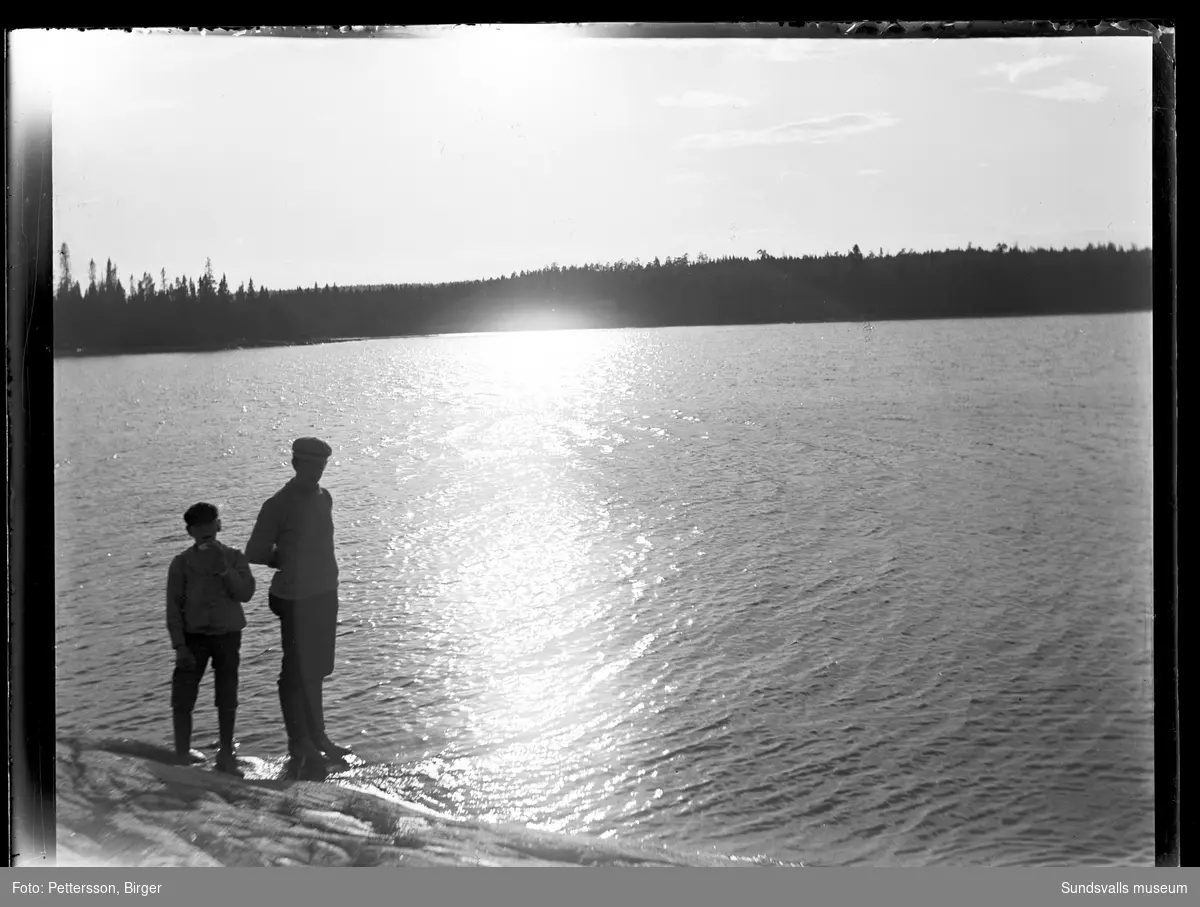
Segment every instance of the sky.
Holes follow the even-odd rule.
[[[12,47],[14,74],[36,70],[53,95],[54,245],[69,244],[76,279],[86,282],[87,259],[113,260],[123,281],[141,273],[199,276],[208,257],[234,288],[247,279],[272,287],[470,280],[547,266],[683,255],[817,254],[860,246],[864,252],[1008,245],[1083,246],[1090,242],[1151,245],[1151,42],[1147,37],[929,40],[600,39],[528,28],[480,27],[419,39],[313,39],[92,32],[16,33]]]

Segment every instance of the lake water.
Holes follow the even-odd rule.
[[[181,513],[198,499],[220,504],[226,542],[243,548],[261,503],[289,478],[290,439],[318,433],[336,448],[324,481],[333,495],[342,578],[337,672],[326,684],[330,733],[376,763],[370,783],[438,810],[570,832],[811,865],[1153,863],[1151,315],[1101,317],[632,330],[411,338],[210,354],[68,359],[55,362],[58,729],[168,743],[171,653],[163,618],[168,560],[187,545]],[[265,606],[269,570],[255,568],[261,588],[247,608],[238,732],[242,753],[275,756],[286,747],[274,686],[280,659],[277,623]],[[198,744],[216,737],[209,677],[195,713]]]

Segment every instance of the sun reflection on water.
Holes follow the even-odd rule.
[[[595,372],[597,367],[624,342],[616,332],[591,330],[546,330],[542,331],[514,331],[475,336],[463,349],[472,362],[475,386],[466,389],[478,397],[490,398],[499,397],[503,403],[542,403],[561,398],[565,392],[590,391],[589,396],[600,390],[594,383],[604,378]]]
[[[475,795],[483,794],[493,807],[504,803],[501,819],[523,821],[552,801],[579,799],[579,781],[597,771],[588,760],[604,757],[578,745],[592,714],[605,712],[615,668],[597,663],[594,639],[582,646],[578,639],[607,609],[612,590],[585,586],[581,578],[594,574],[593,529],[608,518],[604,496],[587,470],[571,468],[575,453],[598,438],[589,402],[607,394],[605,362],[627,341],[608,331],[532,331],[477,336],[464,348],[471,364],[468,397],[477,431],[464,433],[460,424],[448,427],[447,442],[472,460],[484,449],[494,498],[485,504],[487,532],[476,533],[472,547],[459,552],[452,582],[445,584],[441,606],[454,614],[463,669],[471,674],[476,695],[464,704],[466,758],[457,763]],[[548,453],[559,463],[552,469],[544,464]],[[482,418],[478,408],[483,401],[488,406]]]

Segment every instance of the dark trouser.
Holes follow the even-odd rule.
[[[182,756],[189,751],[192,732],[192,713],[198,696],[199,686],[208,663],[212,661],[214,677],[214,703],[218,711],[220,746],[223,753],[232,754],[235,717],[238,703],[238,669],[240,661],[241,631],[216,635],[185,633],[185,646],[194,657],[194,665],[187,669],[177,664],[173,674],[171,702],[174,718],[174,733],[176,753]]]
[[[240,661],[241,632],[232,632],[218,635],[185,634],[185,645],[195,659],[194,667],[185,669],[177,665],[173,673],[171,702],[173,711],[190,713],[194,708],[198,696],[199,686],[208,664],[211,659],[215,680],[214,685],[214,704],[219,711],[236,709],[238,704],[238,669]]]
[[[280,684],[301,685],[308,681],[321,679],[333,673],[339,604],[336,589],[316,596],[298,600],[288,600],[269,594],[269,607],[280,619],[283,654]]]
[[[327,749],[330,742],[325,733],[322,692],[323,679],[333,673],[338,609],[338,599],[336,589],[300,600],[288,600],[269,594],[269,607],[280,619],[281,638],[283,653],[281,671],[278,682],[280,701],[292,755],[301,756],[311,753],[313,747],[320,750]]]

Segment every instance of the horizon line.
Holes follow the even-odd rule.
[[[402,280],[360,283],[314,282],[317,287],[348,289],[363,287],[423,286],[434,287],[512,279],[513,275],[534,274],[556,268],[563,270],[624,263],[636,267],[647,267],[657,260],[663,264],[687,259],[688,266],[724,261],[797,260],[847,257],[859,244],[854,244],[848,251],[828,249],[821,253],[773,254],[763,248],[754,254],[709,255],[702,250],[695,253],[687,252],[673,258],[658,256],[648,260],[640,257],[595,261],[561,263],[556,260],[538,267],[496,271],[489,276],[465,277],[443,280],[407,281]],[[942,254],[972,251],[990,253],[1005,250],[1012,252],[1059,252],[1101,250],[1113,246],[1116,250],[1130,252],[1153,251],[1153,244],[1102,242],[1093,241],[1086,244],[1042,245],[1022,245],[1018,242],[997,244],[989,247],[969,242],[964,246],[916,249],[902,246],[896,253],[889,248],[860,250],[863,259],[891,258],[906,255]],[[55,288],[62,278],[58,264],[63,246],[70,252],[69,243],[64,241],[55,245],[53,269]],[[297,283],[294,287],[276,287],[275,292],[305,291],[311,288]],[[112,264],[119,284],[121,279],[119,268],[109,256],[105,264]],[[85,284],[75,276],[77,270],[72,260],[72,280],[82,288]],[[157,274],[144,270],[143,275],[156,279],[166,270],[161,266]],[[213,268],[214,279],[226,278],[227,272],[219,273]],[[241,286],[254,282],[251,276],[240,282]],[[273,289],[265,283],[259,285],[255,290]],[[98,264],[95,258],[88,258],[88,265]],[[180,274],[173,277],[191,279],[190,275]],[[211,265],[211,258],[206,256],[206,262]],[[232,283],[225,280],[232,290]]]

